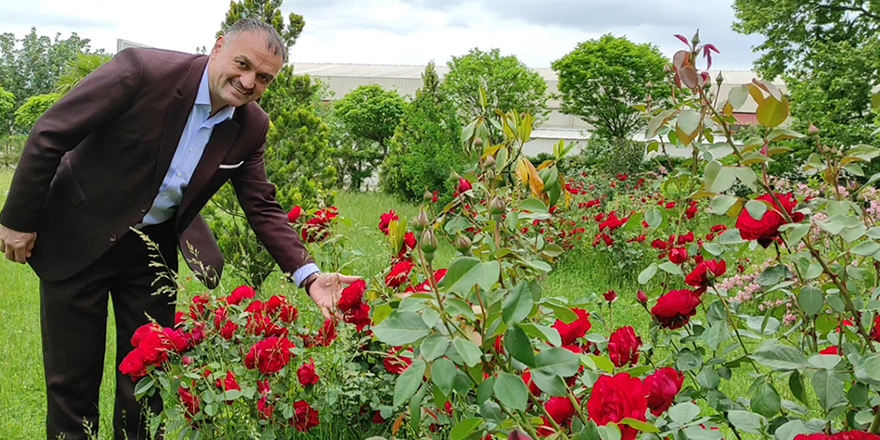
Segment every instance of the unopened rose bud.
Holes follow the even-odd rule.
[[[617,297],[617,295],[615,291],[610,289],[602,295],[604,296],[604,297],[606,301],[610,303],[610,302],[614,301]]]
[[[459,235],[453,243],[456,250],[463,254],[469,254],[471,248],[472,242],[467,236],[463,236]]]
[[[433,194],[431,192],[426,190],[423,194],[423,201],[430,202],[432,199],[433,198]]]
[[[699,30],[698,28],[692,39],[692,43],[694,47],[698,46],[700,43]]]
[[[425,229],[428,225],[430,220],[429,219],[427,213],[424,209],[421,209],[419,213],[415,218],[412,227],[416,232],[420,232]]]
[[[459,180],[457,191],[461,194],[471,189],[472,189],[471,183],[466,179],[464,177],[460,177]]]
[[[815,134],[819,133],[819,129],[815,126],[816,125],[810,124],[808,131],[809,134]]]
[[[495,196],[490,202],[488,208],[490,213],[494,215],[500,215],[506,213],[506,205],[504,201],[499,197]]]
[[[637,294],[637,298],[638,302],[643,303],[643,304],[647,302],[648,299],[646,295],[642,290],[638,290]]]
[[[649,88],[649,89],[653,87],[653,85],[652,81],[648,81],[645,86],[647,87],[645,88]]]
[[[427,254],[435,252],[438,246],[437,240],[434,234],[433,229],[427,227],[422,234],[420,243],[422,251]]]
[[[723,83],[724,79],[722,74],[719,70],[719,72],[715,79],[716,83],[720,86]]]
[[[669,73],[671,72],[671,69],[669,65],[667,64],[665,65],[664,66],[664,73],[668,74]]]
[[[483,145],[483,141],[481,137],[480,139],[479,137],[474,140],[473,145],[477,147],[481,147]]]
[[[494,156],[490,155],[488,155],[483,164],[485,167],[490,168],[495,166],[496,162]]]

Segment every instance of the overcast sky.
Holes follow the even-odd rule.
[[[286,0],[282,7],[284,13],[295,12],[304,15],[307,26],[292,51],[292,61],[316,63],[424,64],[431,60],[442,63],[475,47],[485,50],[498,47],[503,54],[514,54],[530,67],[549,67],[551,62],[571,51],[579,43],[609,33],[640,43],[651,42],[669,56],[683,46],[672,34],[690,35],[699,27],[703,42],[712,42],[722,53],[715,57],[713,67],[725,69],[750,69],[755,56],[750,48],[763,40],[758,36],[741,36],[730,29],[734,19],[730,0],[323,0]],[[0,0],[0,32],[12,32],[20,39],[35,25],[38,34],[53,36],[59,31],[65,39],[72,32],[92,40],[92,48],[116,52],[116,39],[121,38],[156,47],[191,52],[203,45],[210,48],[230,3],[226,0]]]

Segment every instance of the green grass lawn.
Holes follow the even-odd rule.
[[[0,352],[0,439],[30,439],[44,437],[45,392],[40,345],[38,280],[29,267],[2,261],[0,267]],[[613,326],[632,325],[638,334],[647,335],[650,318],[634,298],[639,287],[635,280],[637,273],[625,273],[613,267],[615,262],[607,254],[594,251],[588,242],[581,242],[580,246],[566,255],[543,283],[545,295],[568,298],[574,300],[614,289],[620,298],[614,303]],[[394,208],[400,217],[409,220],[417,214],[417,207],[380,193],[354,193],[342,192],[335,200],[340,213],[350,221],[339,229],[349,240],[349,245],[363,254],[349,263],[354,274],[371,277],[387,269],[389,262],[385,235],[377,228],[380,214]],[[100,435],[109,439],[112,418],[115,345],[112,339],[108,340],[100,409],[102,413]],[[736,396],[744,394],[752,380],[747,369],[738,369],[733,379],[722,384],[722,389]],[[266,291],[274,293],[283,292],[293,295],[300,293],[281,281],[279,275],[267,280]],[[451,246],[443,243],[437,253],[435,267],[445,267],[456,254]],[[0,206],[4,202],[12,173],[9,169],[0,169]],[[221,284],[225,290],[240,285],[239,280],[231,279],[227,271]],[[607,330],[594,320],[593,331],[607,335]],[[188,295],[203,288],[190,282]],[[108,324],[108,334],[115,334],[112,319]],[[668,355],[661,352],[655,354],[654,361],[662,359]],[[786,387],[778,387],[784,398],[793,399],[783,391]],[[599,305],[592,305],[590,310],[597,313]],[[350,438],[342,434],[334,434],[334,438]],[[702,319],[701,312],[693,319]],[[706,415],[715,413],[707,408]],[[607,314],[607,306],[600,311]]]

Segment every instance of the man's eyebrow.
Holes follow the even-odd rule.
[[[236,61],[240,61],[246,63],[249,67],[253,67],[253,63],[244,55],[239,55],[234,58]],[[261,74],[267,76],[270,81],[274,79],[274,75],[270,73],[262,72],[258,72]]]

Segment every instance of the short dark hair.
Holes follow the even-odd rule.
[[[242,32],[249,31],[262,33],[266,38],[267,48],[273,51],[275,55],[282,55],[283,62],[287,63],[287,47],[281,36],[275,28],[261,20],[253,18],[243,18],[238,20],[224,32],[223,36],[227,39],[233,38],[238,34]]]

